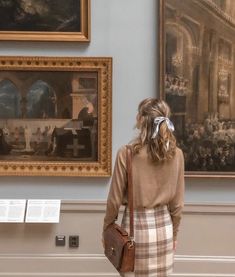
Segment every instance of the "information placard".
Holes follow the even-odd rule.
[[[26,216],[25,222],[30,223],[59,223],[60,211],[61,200],[53,200],[29,199],[27,203],[27,207]]]
[[[20,223],[24,222],[25,213],[26,201],[25,199],[0,199],[0,222],[5,223]]]

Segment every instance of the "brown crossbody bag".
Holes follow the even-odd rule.
[[[122,227],[115,223],[111,224],[105,230],[103,234],[105,253],[106,256],[116,269],[120,272],[134,272],[135,250],[134,233],[133,202],[133,194],[132,171],[132,152],[131,148],[127,145],[126,150],[127,177],[128,204],[130,220],[130,235]]]

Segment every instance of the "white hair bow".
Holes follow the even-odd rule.
[[[164,117],[156,117],[154,120],[155,129],[153,135],[152,134],[152,139],[156,138],[157,135],[159,131],[161,123],[165,121],[169,130],[173,132],[174,131],[174,127],[173,123],[168,119],[170,118]]]

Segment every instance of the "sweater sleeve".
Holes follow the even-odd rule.
[[[173,236],[174,242],[177,238],[177,235],[181,218],[182,211],[184,206],[184,190],[185,186],[184,179],[184,157],[182,151],[180,150],[179,164],[178,171],[178,177],[175,194],[174,195],[169,204],[169,209],[173,225]]]
[[[126,190],[127,182],[126,160],[126,149],[127,148],[123,147],[118,150],[115,164],[111,183],[107,200],[106,211],[105,217],[104,220],[103,230],[104,230],[112,223],[116,220],[118,215],[119,209],[122,203],[123,198]]]

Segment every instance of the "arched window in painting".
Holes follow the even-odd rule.
[[[166,73],[169,74],[176,74],[175,69],[175,68],[172,63],[172,59],[173,55],[177,52],[177,37],[172,34],[168,32],[166,34]]]
[[[0,118],[20,118],[21,116],[21,111],[20,106],[21,96],[17,88],[12,81],[8,80],[9,79],[5,79],[1,81],[0,82]]]
[[[52,87],[51,87],[45,82],[41,80],[38,80],[32,85],[27,94],[27,117],[30,118],[55,118],[57,114],[57,110],[56,95]]]

